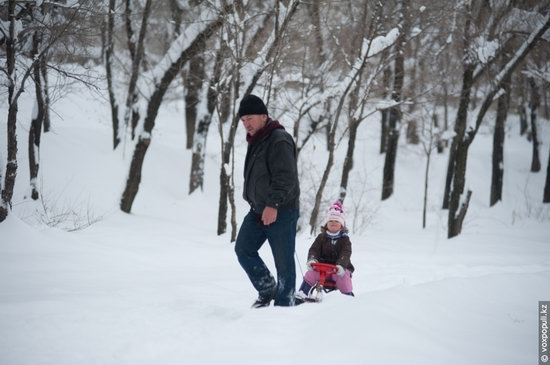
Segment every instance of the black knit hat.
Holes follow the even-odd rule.
[[[263,101],[258,97],[252,94],[250,94],[243,97],[240,103],[238,114],[239,118],[246,115],[263,114],[268,115],[267,109]]]

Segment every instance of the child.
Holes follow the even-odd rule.
[[[350,260],[351,252],[351,243],[347,233],[343,208],[341,202],[337,200],[329,209],[320,233],[316,238],[308,252],[307,271],[301,286],[297,294],[297,300],[304,299],[308,294],[310,290],[319,280],[319,273],[313,270],[311,264],[318,262],[337,265],[338,273],[331,276],[340,292],[344,294],[354,296],[352,289],[352,282],[351,278],[354,268]]]

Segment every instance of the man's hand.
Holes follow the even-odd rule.
[[[266,206],[263,211],[262,216],[262,221],[264,225],[269,225],[275,222],[277,218],[277,209],[267,206]]]

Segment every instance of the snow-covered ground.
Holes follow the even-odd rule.
[[[398,153],[395,196],[383,203],[379,200],[383,159],[378,153],[378,116],[363,124],[353,173],[355,197],[346,201],[350,220],[356,222],[352,232],[355,298],[331,292],[322,303],[286,308],[249,309],[256,295],[236,259],[228,235],[216,236],[218,191],[219,141],[214,128],[208,142],[206,185],[203,192],[187,195],[190,152],[185,150],[182,103],[171,103],[160,114],[145,164],[140,191],[130,216],[117,209],[127,170],[130,153],[112,152],[109,110],[105,100],[77,87],[55,105],[52,132],[43,136],[39,184],[45,203],[29,202],[25,136],[32,103],[24,96],[18,125],[20,162],[13,213],[0,227],[0,365],[69,364],[310,364],[529,364],[537,362],[537,301],[550,299],[550,209],[541,203],[545,172],[529,173],[531,146],[518,135],[517,116],[510,116],[505,151],[505,200],[494,208],[488,208],[492,138],[489,122],[474,142],[468,168],[468,183],[474,194],[461,237],[446,240],[446,214],[440,208],[447,155],[435,155],[430,176],[428,229],[421,229],[422,190],[425,159],[418,147],[401,145]],[[309,196],[317,174],[321,174],[325,161],[321,138],[308,147],[310,154],[317,143],[315,158],[304,158],[301,164],[304,201]],[[298,274],[303,268],[312,237],[306,231],[310,211],[303,211],[301,224],[305,227],[297,238]],[[550,127],[545,120],[540,125],[543,142],[541,152],[543,167],[547,164]],[[241,142],[236,153],[236,185],[240,190],[244,147]],[[237,190],[238,221],[247,212]],[[325,201],[335,198],[335,183],[329,185]],[[5,127],[0,128],[1,148],[5,151]],[[273,268],[267,246],[262,255]],[[361,209],[354,211],[362,192]],[[5,126],[4,103],[0,115]],[[236,139],[245,138],[241,128]],[[340,144],[340,159],[346,145]],[[340,167],[332,178],[337,182]],[[280,121],[289,128],[290,120]]]

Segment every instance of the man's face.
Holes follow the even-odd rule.
[[[247,132],[252,136],[265,126],[268,118],[266,114],[256,114],[252,115],[245,115],[240,118]]]

